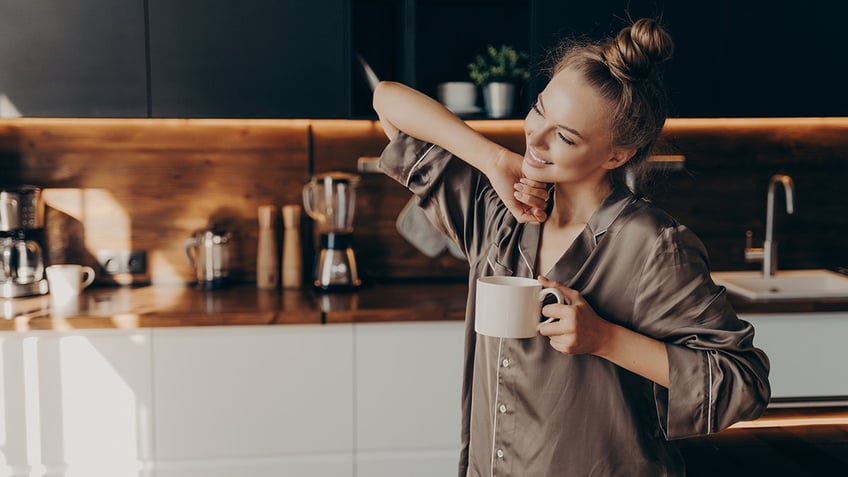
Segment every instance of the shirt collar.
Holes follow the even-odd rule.
[[[597,210],[593,213],[588,222],[587,226],[591,232],[594,238],[594,245],[597,245],[600,239],[607,231],[610,226],[627,205],[631,203],[635,199],[631,192],[625,188],[614,188],[606,197]]]

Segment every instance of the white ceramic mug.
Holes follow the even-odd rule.
[[[559,303],[566,303],[559,289],[551,288],[543,288],[538,280],[530,278],[509,276],[490,276],[478,278],[476,286],[475,315],[475,331],[481,335],[506,338],[529,338],[537,335],[540,324],[551,322],[555,319],[542,320],[541,310],[543,301],[548,294],[553,295]]]
[[[441,103],[451,109],[455,108],[463,111],[475,108],[477,90],[475,84],[471,82],[446,82],[438,84],[437,91],[437,97]]]
[[[50,294],[55,301],[63,302],[77,297],[81,292],[85,288],[92,284],[95,278],[95,272],[92,267],[76,264],[48,265],[46,272]]]

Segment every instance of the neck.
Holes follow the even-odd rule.
[[[564,226],[576,224],[586,224],[611,190],[610,181],[605,180],[591,186],[568,184],[557,184],[554,188],[554,204],[547,223],[558,226]]]

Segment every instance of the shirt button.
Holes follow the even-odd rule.
[[[501,459],[504,457],[504,453],[502,449],[498,449],[496,453],[498,458]]]
[[[509,361],[508,359],[504,359],[502,362],[502,366],[505,368],[509,366]]]
[[[505,413],[507,409],[507,407],[503,404],[501,404],[499,408],[499,409],[501,413]]]

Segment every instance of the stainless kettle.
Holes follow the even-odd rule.
[[[195,270],[197,285],[202,288],[209,289],[222,288],[230,285],[232,268],[234,259],[234,244],[233,235],[229,232],[213,226],[208,229],[196,231],[191,238],[187,239],[185,243],[185,250],[190,266]]]

